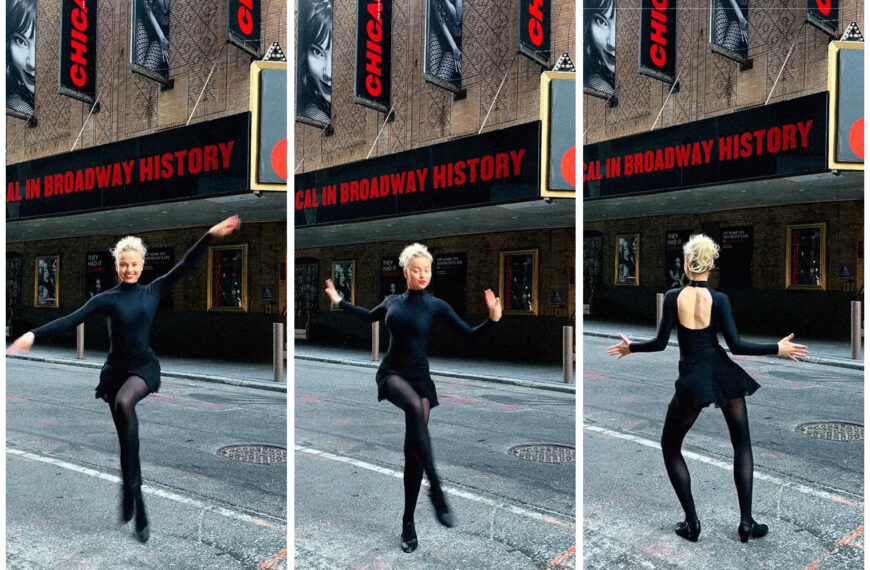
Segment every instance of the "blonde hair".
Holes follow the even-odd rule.
[[[426,257],[431,263],[433,259],[426,246],[419,243],[414,243],[404,248],[399,257],[399,265],[404,268],[413,258],[420,257]]]
[[[691,236],[688,242],[683,245],[683,250],[688,269],[692,274],[699,274],[707,272],[713,269],[715,259],[719,258],[719,246],[709,237],[703,234],[697,234]]]
[[[143,258],[146,256],[147,250],[141,238],[133,236],[126,236],[117,242],[114,248],[110,250],[117,263],[122,253],[126,251],[132,251],[140,253]]]

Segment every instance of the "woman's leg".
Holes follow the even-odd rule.
[[[406,430],[404,446],[405,460],[404,478],[405,500],[405,507],[403,515],[403,522],[408,523],[414,521],[414,514],[423,476],[423,468],[422,463],[417,453],[410,430]],[[421,398],[423,413],[423,423],[427,429],[430,408],[429,401],[427,398]]]
[[[140,532],[144,530],[148,523],[141,491],[141,469],[139,455],[138,421],[135,411],[136,404],[148,395],[149,389],[144,379],[137,376],[131,376],[124,382],[114,399],[112,406],[112,411],[119,437],[122,473],[124,481],[125,493],[135,501],[136,517],[136,529]],[[148,540],[146,535],[143,540]]]
[[[750,524],[754,522],[751,514],[754,464],[751,445],[747,411],[744,398],[739,398],[732,401],[722,409],[729,431],[734,451],[734,469],[733,474],[738,497],[741,519],[741,523]]]
[[[685,513],[686,521],[698,521],[691,490],[691,481],[689,471],[681,452],[681,446],[686,435],[696,420],[701,410],[700,408],[693,409],[679,406],[675,396],[669,405],[661,438],[661,443],[666,469],[670,480]]]

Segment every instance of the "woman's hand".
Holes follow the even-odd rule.
[[[486,289],[484,293],[486,302],[489,312],[489,319],[497,323],[502,317],[502,309],[499,298],[495,296],[494,292],[490,289]]]
[[[629,346],[631,341],[627,337],[621,333],[618,333],[618,335],[622,340],[621,344],[614,345],[607,348],[608,355],[617,357],[617,359],[621,358],[630,354]]]
[[[778,355],[790,358],[791,360],[798,361],[798,358],[804,358],[808,356],[807,346],[790,342],[794,335],[793,333],[778,341]]]
[[[35,339],[35,335],[31,332],[27,332],[14,341],[12,345],[7,350],[7,356],[12,356],[21,351],[28,351],[33,346]]]
[[[224,237],[239,229],[241,223],[240,219],[236,214],[215,225],[207,232],[214,237]]]
[[[326,286],[325,291],[327,295],[331,301],[334,305],[338,305],[341,300],[340,296],[336,290],[331,278],[326,281]]]

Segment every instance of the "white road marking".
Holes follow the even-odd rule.
[[[548,515],[532,511],[519,506],[501,502],[491,499],[454,487],[443,485],[443,492],[459,497],[539,521],[559,525],[574,532],[574,521],[567,522]],[[364,469],[400,479],[403,478],[404,473],[359,460],[316,449],[296,445],[293,447],[296,451],[319,457],[352,465]],[[422,485],[429,486],[428,480],[423,480]]]
[[[286,528],[282,525],[269,523],[250,515],[215,505],[210,505],[201,501],[162,489],[142,484],[142,491],[146,493],[199,509],[216,513],[225,517],[267,528],[283,535],[286,534]],[[49,464],[100,479],[120,484],[121,479],[117,476],[78,465],[54,458],[10,448],[6,448],[6,453],[24,458]]]
[[[863,501],[857,501],[847,500],[835,494],[798,483],[786,480],[776,476],[760,472],[756,468],[753,479],[770,482],[781,487],[792,489],[801,493],[833,501],[851,506],[863,511]],[[661,450],[660,443],[634,435],[618,432],[597,426],[586,425],[584,430],[633,442],[645,446]],[[731,472],[733,468],[732,463],[699,454],[694,452],[683,450],[682,453],[685,458],[702,462]]]

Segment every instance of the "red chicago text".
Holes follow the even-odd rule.
[[[366,31],[366,64],[365,68],[366,72],[365,85],[367,92],[373,97],[380,97],[382,90],[382,77],[383,71],[382,67],[383,41],[382,0],[369,1],[366,11],[369,17],[365,27]]]
[[[84,87],[87,82],[87,61],[88,41],[87,37],[88,25],[88,10],[86,0],[75,0],[76,7],[71,11],[70,50],[70,67],[69,72],[71,81],[78,87]]]

